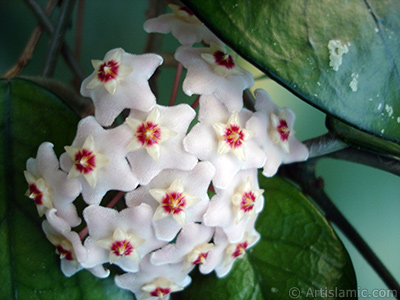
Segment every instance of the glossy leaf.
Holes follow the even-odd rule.
[[[309,103],[358,129],[394,142],[400,142],[400,75],[399,71],[400,59],[400,1],[362,0],[341,1],[259,0],[183,0],[185,4],[211,29],[223,40],[240,54],[278,82]],[[342,55],[342,63],[336,72],[330,65],[330,56],[328,45],[331,40],[338,40],[343,45],[348,45],[348,52]]]
[[[38,215],[34,203],[24,195],[28,187],[23,174],[28,157],[35,157],[39,145],[46,140],[54,144],[57,155],[62,154],[64,146],[71,143],[75,135],[78,118],[58,97],[30,81],[19,79],[8,80],[1,79],[0,86],[1,136],[2,142],[0,164],[1,173],[0,190],[1,194],[0,199],[0,266],[0,299],[60,300],[103,299],[125,300],[133,298],[131,294],[116,287],[112,278],[102,280],[96,278],[87,271],[82,271],[70,278],[66,278],[62,273],[59,266],[60,262],[54,248],[46,238],[41,228],[42,219]]]
[[[263,177],[259,185],[265,190],[264,195],[266,200],[264,209],[257,222],[256,226],[261,235],[261,239],[255,247],[247,252],[244,258],[236,261],[232,271],[223,279],[218,280],[215,275],[196,275],[191,286],[184,291],[184,299],[200,300],[205,299],[225,299],[234,300],[263,299],[323,299],[327,292],[331,293],[341,291],[349,294],[357,290],[355,276],[351,261],[345,249],[333,230],[316,208],[295,188],[287,182],[277,177],[267,179]],[[355,299],[351,297],[343,297],[347,299]]]

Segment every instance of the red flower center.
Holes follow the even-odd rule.
[[[225,66],[227,69],[231,69],[235,67],[235,63],[233,57],[230,55],[220,50],[218,50],[213,54],[215,61],[215,63],[221,66]]]
[[[279,125],[277,126],[277,130],[280,135],[282,141],[287,141],[290,135],[290,129],[286,121],[287,120],[281,119],[279,121]]]
[[[74,259],[71,251],[64,249],[61,245],[57,245],[56,248],[56,249],[59,254],[61,259],[63,259],[63,258],[69,261],[74,261]]]
[[[244,242],[237,244],[236,248],[234,252],[232,254],[233,257],[236,258],[244,254],[248,246],[248,244],[246,240],[245,242]]]
[[[208,257],[208,253],[210,252],[206,252],[204,253],[200,253],[198,257],[195,261],[192,262],[192,266],[193,265],[203,264],[207,258]]]
[[[111,245],[110,250],[117,256],[128,256],[133,252],[134,248],[130,242],[131,241],[125,240],[121,241],[116,241]]]
[[[227,127],[226,127],[224,135],[225,141],[231,148],[237,148],[241,146],[243,142],[244,138],[244,136],[243,132],[238,125],[234,124],[232,124]]]
[[[91,151],[86,149],[82,149],[75,154],[75,166],[77,170],[81,173],[86,174],[92,171],[93,171],[96,166],[95,158],[95,154]]]
[[[255,194],[251,191],[249,191],[242,194],[242,200],[240,204],[240,208],[245,212],[247,212],[251,211],[254,207],[254,205],[256,198]]]
[[[161,129],[158,125],[152,122],[145,122],[141,124],[137,130],[136,134],[137,138],[141,144],[145,147],[151,146],[158,143],[160,141],[161,137]]]
[[[178,192],[167,192],[163,198],[161,202],[161,204],[166,212],[169,214],[177,214],[181,213],[184,209],[186,205],[186,200],[183,194]]]
[[[113,60],[109,60],[111,61],[105,62],[101,65],[100,66],[98,71],[97,74],[98,79],[102,82],[107,82],[110,80],[116,79],[118,75],[119,63]]]
[[[158,287],[151,292],[150,293],[151,296],[156,297],[162,298],[162,297],[171,293],[171,289],[170,288],[166,288]]]
[[[43,197],[43,193],[38,189],[36,185],[32,183],[32,184],[29,185],[30,195],[29,193],[29,198],[33,199],[36,205],[42,205],[43,203],[42,201]]]

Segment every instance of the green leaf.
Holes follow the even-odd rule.
[[[341,1],[259,0],[182,0],[188,7],[224,41],[241,55],[288,89],[301,98],[325,112],[361,130],[396,143],[400,143],[400,108],[398,104],[400,97],[400,77],[399,73],[400,53],[400,1],[362,0]],[[342,45],[349,44],[348,53],[342,55],[342,63],[336,72],[330,65],[328,45],[331,40],[340,40]],[[355,92],[350,86],[351,81],[358,88]]]
[[[360,147],[370,151],[390,157],[395,159],[400,160],[400,146],[399,144],[384,140],[361,131],[349,126],[342,122],[334,118],[328,118],[326,123],[328,128],[336,133],[340,139],[349,144],[356,147]]]
[[[1,171],[0,192],[0,241],[0,291],[1,299],[57,300],[78,300],[87,299],[91,300],[108,299],[120,300],[133,298],[131,294],[116,287],[112,278],[104,279],[97,279],[87,271],[82,271],[70,278],[64,277],[59,266],[60,262],[54,248],[46,238],[41,228],[42,219],[38,215],[34,203],[24,195],[28,187],[23,175],[25,168],[26,160],[31,157],[36,157],[37,148],[44,141],[52,142],[55,146],[55,150],[58,156],[63,152],[63,147],[71,143],[75,135],[78,118],[59,98],[41,87],[29,81],[21,79],[1,79],[0,84],[1,134],[2,141],[0,167]]]
[[[357,291],[354,270],[350,259],[345,249],[333,230],[315,207],[295,188],[281,178],[275,177],[271,179],[261,178],[260,186],[265,190],[265,206],[257,221],[256,227],[262,238],[255,247],[247,252],[244,258],[236,261],[232,271],[224,279],[217,279],[215,275],[204,276],[199,274],[195,275],[192,284],[184,292],[184,299],[201,300],[205,299],[214,300],[225,299],[234,300],[263,299],[332,299],[337,297],[322,297],[328,293],[349,293],[343,299],[355,299],[349,296],[351,292]]]

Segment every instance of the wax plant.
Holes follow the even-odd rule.
[[[160,1],[149,1],[149,16],[142,29],[150,34],[145,53],[133,53],[127,48],[117,47],[92,60],[92,73],[83,76],[63,39],[75,1],[62,1],[58,23],[54,27],[32,0],[26,2],[39,18],[43,28],[52,34],[42,78],[17,78],[13,69],[0,81],[3,145],[2,215],[1,272],[4,283],[0,290],[5,299],[194,299],[306,299],[311,289],[355,291],[357,284],[351,259],[328,221],[335,223],[351,239],[394,292],[400,291],[395,281],[325,194],[321,182],[315,175],[315,164],[318,158],[330,156],[363,163],[397,174],[400,136],[398,53],[398,19],[393,13],[400,6],[387,2],[313,3],[294,1],[188,1],[166,5]],[[250,90],[256,79],[244,66],[244,58],[301,98],[327,113],[328,134],[308,141],[299,142],[294,131],[295,116],[291,109],[279,107],[264,89]],[[58,53],[63,53],[76,75],[78,95],[57,81],[45,79],[52,77]],[[176,68],[176,75],[168,90],[157,88],[158,72],[171,67]],[[169,34],[178,41],[172,53],[163,53],[157,43],[161,38],[159,34]],[[171,94],[168,106],[158,101],[165,93]],[[332,26],[332,21],[352,28],[342,31],[338,25]],[[177,97],[178,88],[184,92]]]

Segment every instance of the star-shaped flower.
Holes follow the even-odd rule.
[[[176,239],[176,243],[167,245],[151,254],[151,262],[156,265],[161,265],[166,264],[183,262],[183,271],[188,272],[193,269],[196,265],[200,265],[200,271],[202,271],[204,265],[207,261],[208,254],[213,247],[213,245],[210,241],[213,235],[215,230],[214,228],[194,223],[189,223],[180,232]]]
[[[125,79],[133,71],[132,67],[122,64],[122,60],[124,52],[120,47],[115,51],[114,51],[107,61],[97,60],[92,60],[92,64],[95,70],[96,74],[86,86],[87,89],[93,89],[97,88],[104,87],[109,94],[114,95],[121,81]]]
[[[240,241],[243,237],[247,224],[252,219],[256,219],[258,213],[263,209],[264,199],[262,196],[263,190],[258,188],[257,169],[244,170],[239,171],[230,184],[224,189],[215,189],[216,194],[212,198],[209,206],[204,216],[204,225],[219,227],[224,231],[227,236],[228,240],[232,243]]]
[[[169,6],[173,12],[172,14],[165,14],[155,18],[147,20],[144,24],[144,29],[148,32],[167,33],[171,32],[174,37],[182,44],[190,46],[192,44],[204,41],[206,43],[214,42],[215,43],[223,43],[206,27],[205,27],[189,9],[183,6],[171,5]]]
[[[153,219],[153,225],[155,232],[157,238],[164,241],[170,241],[175,238],[176,234],[188,223],[193,222],[200,222],[208,206],[209,198],[207,193],[210,182],[214,174],[215,170],[213,166],[206,162],[200,162],[192,171],[167,170],[163,171],[146,186],[141,186],[135,190],[127,194],[126,201],[128,207],[133,207],[139,205],[144,202],[150,205],[155,212]]]
[[[132,110],[129,116],[126,120],[131,132],[131,137],[130,142],[127,148],[128,153],[127,157],[139,180],[140,184],[145,185],[147,184],[164,169],[168,169],[191,170],[197,163],[197,158],[184,150],[182,142],[186,134],[188,127],[195,116],[195,112],[188,104],[181,104],[171,107],[167,107],[158,105],[149,113]]]
[[[151,226],[153,214],[152,209],[144,203],[136,207],[124,209],[119,212],[114,209],[94,205],[87,207],[84,211],[84,217],[88,226],[89,236],[85,241],[85,248],[88,249],[89,257],[81,264],[85,267],[94,267],[109,262],[117,265],[127,272],[137,272],[141,259],[150,252],[165,245],[165,243],[156,239]]]
[[[215,245],[213,249],[215,251],[210,252],[208,260],[208,265],[206,271],[209,272],[213,269],[215,270],[217,277],[221,278],[226,276],[232,268],[234,263],[237,259],[243,258],[247,250],[252,247],[257,243],[260,238],[260,234],[254,229],[254,221],[248,223],[246,227],[246,231],[243,237],[240,241],[234,243],[230,243],[224,232],[218,227],[214,236],[214,243]]]
[[[128,191],[133,189],[138,185],[138,181],[136,177],[133,173],[126,159],[126,151],[131,133],[128,127],[122,126],[106,130],[101,127],[93,117],[89,116],[79,122],[76,136],[71,146],[66,148],[67,152],[61,155],[60,160],[62,169],[69,173],[69,178],[77,178],[80,182],[82,186],[82,194],[85,201],[89,204],[99,204],[102,198],[108,190],[113,190]]]
[[[183,290],[187,286],[191,283],[191,279],[186,272],[182,272],[182,264],[168,264],[157,266],[150,262],[149,256],[146,256],[140,264],[139,272],[135,273],[129,273],[115,277],[115,283],[120,287],[132,291],[135,295],[136,299],[150,300],[159,299],[168,300],[171,293]]]
[[[161,56],[154,54],[148,54],[138,55],[130,54],[119,48],[109,51],[105,56],[104,60],[95,60],[92,62],[95,69],[93,73],[82,82],[81,89],[81,95],[92,98],[95,108],[95,116],[99,123],[104,126],[108,126],[112,124],[117,116],[126,108],[144,111],[150,111],[156,103],[156,99],[149,86],[148,80],[163,61]]]
[[[223,49],[213,46],[209,48],[193,48],[182,46],[175,52],[175,58],[188,70],[182,86],[185,93],[190,96],[194,94],[205,95],[213,95],[227,107],[229,112],[240,111],[243,106],[243,91],[254,85],[254,78],[249,72],[239,67],[233,57]]]
[[[258,168],[264,165],[265,159],[265,154],[261,148],[251,139],[253,129],[246,124],[247,120],[255,115],[244,108],[237,114],[230,115],[225,106],[212,96],[202,96],[200,99],[200,108],[198,117],[199,123],[195,125],[183,141],[186,151],[195,155],[201,160],[209,161],[216,167],[216,174],[213,180],[213,186],[221,189],[226,188],[238,171],[242,169]]]
[[[80,237],[76,232],[72,231],[70,225],[63,219],[58,216],[56,209],[51,209],[46,212],[46,220],[42,222],[42,227],[48,239],[56,248],[56,252],[60,257],[61,265],[61,269],[65,276],[70,277],[83,268],[81,263],[87,259],[88,253],[86,249],[82,245]],[[97,267],[87,269],[95,276],[102,278],[108,277],[110,272],[101,266],[97,266]]]
[[[244,143],[253,137],[255,133],[241,127],[239,117],[237,112],[234,112],[229,118],[226,124],[217,122],[213,123],[213,127],[218,139],[218,155],[222,155],[231,152],[238,158],[243,161],[246,161],[246,155],[244,145]]]
[[[265,152],[267,159],[264,166],[263,173],[265,176],[270,177],[276,173],[281,163],[285,164],[299,161],[303,161],[307,159],[309,154],[308,149],[294,137],[293,125],[295,120],[295,114],[290,109],[282,109],[278,107],[264,90],[259,89],[255,91],[256,101],[255,105],[257,118],[252,119],[247,122],[255,128],[256,134],[255,139]]]
[[[177,135],[177,133],[170,129],[166,127],[160,125],[161,118],[160,117],[160,112],[158,108],[159,107],[155,107],[143,122],[139,120],[129,117],[126,120],[127,124],[133,131],[135,135],[128,146],[128,152],[132,152],[141,149],[146,149],[147,153],[155,160],[159,162],[161,154],[161,144],[166,141]]]
[[[38,149],[36,159],[32,158],[28,160],[26,165],[27,169],[24,174],[29,186],[26,195],[35,202],[39,215],[42,216],[48,209],[57,208],[57,214],[68,222],[72,226],[77,226],[81,221],[77,214],[73,201],[77,198],[81,190],[81,184],[76,180],[67,180],[67,174],[59,169],[59,163],[53,149],[53,144],[47,142],[41,144]]]

